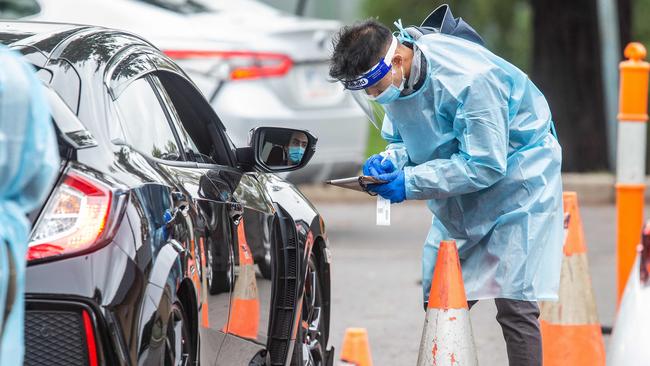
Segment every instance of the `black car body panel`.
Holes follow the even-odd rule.
[[[130,33],[90,26],[26,22],[0,22],[0,43],[19,51],[34,65],[41,80],[70,110],[66,113],[82,122],[84,129],[64,136],[58,128],[62,162],[61,181],[71,171],[103,182],[114,191],[103,242],[87,250],[62,257],[43,258],[29,263],[26,276],[27,336],[27,364],[54,364],[58,347],[75,347],[94,338],[99,365],[161,365],[167,355],[163,337],[173,317],[173,305],[180,304],[187,314],[194,357],[202,365],[228,365],[247,364],[256,357],[274,365],[289,363],[294,346],[305,279],[305,259],[315,255],[323,269],[324,309],[329,314],[329,259],[323,219],[295,187],[272,174],[240,169],[222,123],[182,70],[148,42]],[[131,144],[126,130],[140,120],[119,107],[120,98],[136,88],[152,89],[174,135],[171,146],[145,151]],[[253,337],[232,330],[238,314],[235,309],[237,282],[244,271],[240,256],[243,239],[260,271],[255,277],[260,313]],[[294,257],[275,258],[287,245],[279,242],[289,231],[297,240]],[[57,325],[66,319],[81,338],[64,343]],[[290,291],[279,284],[284,270],[296,266],[295,283]],[[291,319],[278,319],[278,298],[292,302]],[[36,351],[49,343],[51,354]],[[272,341],[280,344],[265,356]],[[208,286],[208,273],[226,277],[210,278],[212,286]],[[91,349],[81,351],[76,357],[87,357]],[[238,237],[239,226],[243,225],[245,238]],[[31,218],[38,224],[38,211]]]

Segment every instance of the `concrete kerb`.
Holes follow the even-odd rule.
[[[564,191],[576,191],[582,205],[600,205],[613,204],[615,201],[615,176],[610,173],[565,173],[563,176],[563,187]],[[349,203],[353,204],[364,203],[374,203],[377,199],[365,193],[321,184],[299,185],[299,187],[305,196],[315,203]],[[647,189],[645,194],[646,202],[650,202],[650,189]],[[650,176],[646,178],[646,185],[650,188]]]

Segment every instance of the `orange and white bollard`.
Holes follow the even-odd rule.
[[[624,53],[627,60],[620,63],[619,121],[617,151],[617,174],[616,193],[617,215],[617,304],[619,303],[636,254],[635,248],[639,241],[639,234],[642,228],[645,181],[646,130],[648,117],[647,110],[649,63],[645,62],[646,50],[642,44],[634,42],[627,45]]]

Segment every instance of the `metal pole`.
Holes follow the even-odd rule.
[[[618,71],[616,66],[620,59],[620,47],[619,24],[617,6],[616,0],[597,0],[598,21],[601,44],[601,65],[605,103],[604,110],[605,114],[608,156],[608,163],[612,170],[616,168],[616,144],[617,138],[616,134],[617,124],[616,120]]]

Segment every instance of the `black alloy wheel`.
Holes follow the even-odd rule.
[[[165,353],[164,366],[183,366],[194,365],[194,355],[192,351],[193,347],[191,342],[190,325],[184,312],[182,306],[178,303],[172,304],[172,311],[168,323],[165,341]]]
[[[323,329],[328,322],[324,317],[328,316],[323,306],[323,298],[321,280],[319,268],[313,253],[309,257],[305,286],[305,293],[303,299],[301,319],[291,364],[293,366],[321,366],[325,364],[325,350],[327,346],[328,333],[329,329]]]

